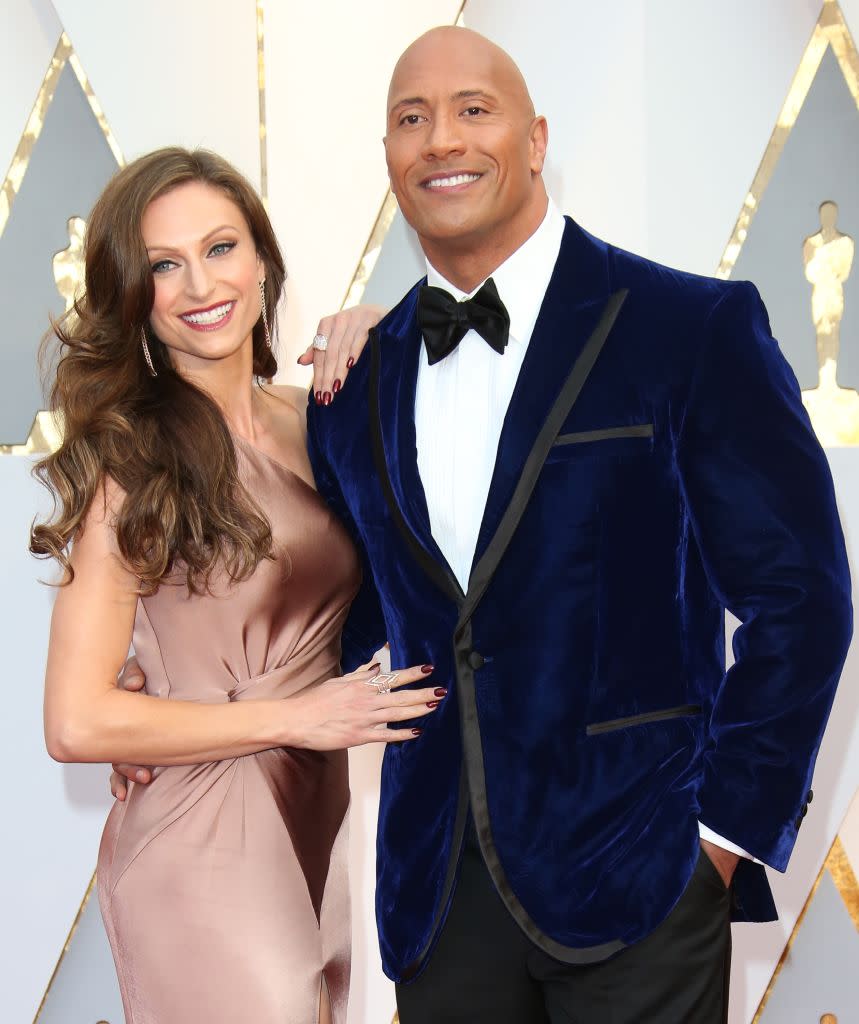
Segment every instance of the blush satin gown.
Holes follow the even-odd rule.
[[[350,969],[350,911],[347,870],[347,811],[349,800],[346,752],[280,748],[212,763],[156,768],[149,786],[132,785],[127,800],[112,807],[101,842],[97,872],[100,905],[117,968],[127,1024],[309,1024],[318,1020],[321,984],[327,985],[334,1024],[345,1023]],[[340,630],[360,581],[360,565],[348,537],[316,492],[294,473],[236,437],[240,476],[272,524],[276,558],[262,561],[249,579],[236,584],[216,579],[209,594],[191,597],[183,585],[167,584],[138,603],[133,642],[151,696],[204,703],[285,698],[339,674]]]

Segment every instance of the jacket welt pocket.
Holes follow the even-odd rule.
[[[559,435],[554,442],[555,446],[586,444],[596,442],[613,441],[623,439],[639,439],[645,442],[652,442],[654,432],[653,423],[641,424],[576,432]]]
[[[590,724],[586,726],[586,735],[591,736],[615,731],[629,727],[678,718],[695,716],[702,714],[702,706],[693,704],[687,704],[615,719]]]

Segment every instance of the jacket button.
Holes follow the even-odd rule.
[[[485,662],[484,657],[479,652],[472,650],[469,654],[467,660],[470,667],[475,670],[482,668]]]
[[[806,803],[811,803],[813,801],[814,795],[813,790],[809,789],[806,799]]]

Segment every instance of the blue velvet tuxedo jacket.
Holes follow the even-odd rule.
[[[309,410],[309,445],[319,490],[350,529],[365,562],[365,580],[343,635],[343,668],[352,669],[388,639],[394,667],[431,662],[450,695],[424,720],[421,738],[385,750],[379,815],[377,913],[384,968],[399,981],[416,976],[431,951],[450,904],[469,811],[489,870],[509,911],[529,937],[552,956],[572,964],[597,961],[644,937],[665,918],[684,890],[699,852],[698,820],[779,870],[785,868],[807,805],[813,765],[851,634],[850,576],[828,466],[802,405],[796,380],[771,336],[767,315],[754,287],[678,273],[598,241],[570,221],[505,421],[468,587],[463,593],[432,536],[417,464],[413,409],[421,341],[414,288],[382,322],[333,405]],[[775,911],[762,867],[743,861],[735,885],[738,918],[769,919]],[[735,665],[725,673],[724,610],[729,608],[742,621],[734,640]]]

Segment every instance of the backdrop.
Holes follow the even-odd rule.
[[[549,185],[558,204],[593,232],[649,257],[699,273],[750,277],[760,285],[788,357],[806,389],[814,389],[818,371],[803,241],[820,230],[816,207],[826,199],[839,203],[838,230],[855,238],[859,232],[859,62],[849,28],[859,29],[859,0],[728,0],[706,5],[673,0],[530,0],[412,0],[408,3],[276,0],[133,0],[107,5],[77,0],[0,0],[0,175],[0,338],[0,638],[7,668],[0,746],[5,781],[0,868],[4,910],[0,954],[0,1021],[120,1024],[123,1015],[95,900],[86,900],[109,796],[104,766],[59,766],[46,757],[41,734],[41,689],[52,592],[37,581],[49,571],[26,554],[27,528],[46,500],[30,477],[33,450],[50,443],[50,424],[37,418],[42,401],[34,354],[50,313],[61,314],[74,290],[80,239],[92,200],[119,163],[170,142],[214,148],[238,165],[266,196],[291,275],[280,317],[282,377],[307,382],[295,362],[321,316],[362,295],[391,303],[422,271],[419,252],[389,199],[381,143],[387,80],[398,53],[420,31],[461,18],[508,49],[520,64],[550,128]],[[852,652],[815,775],[815,796],[788,874],[773,879],[782,914],[777,924],[735,927],[731,1023],[813,1024],[830,1014],[845,1024],[859,1003],[855,966],[859,952],[859,814],[848,811],[859,779],[859,666]],[[355,1024],[389,1024],[394,1008],[392,988],[380,973],[372,923],[373,841],[379,751],[362,749],[352,754],[352,849],[355,949],[350,1019]],[[859,270],[846,278],[836,398],[859,434],[851,388],[859,385]],[[859,535],[859,455],[851,442],[828,448],[849,546]],[[832,428],[826,403],[814,413],[820,434]]]

